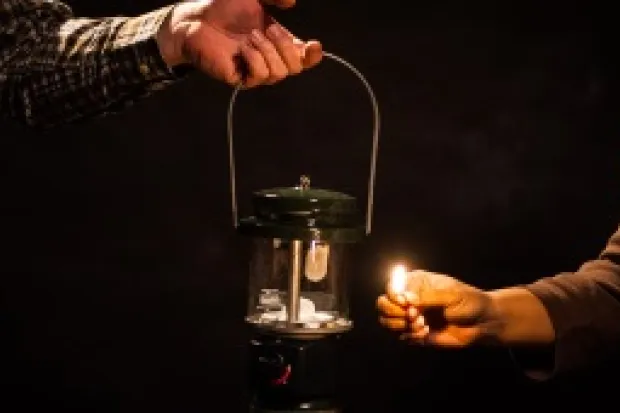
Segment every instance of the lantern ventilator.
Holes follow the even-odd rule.
[[[274,188],[256,191],[253,195],[253,215],[240,219],[238,213],[233,137],[233,108],[242,86],[234,90],[229,103],[227,120],[232,218],[238,233],[250,237],[252,244],[249,280],[249,300],[246,321],[254,333],[250,346],[250,378],[253,396],[253,412],[313,411],[335,412],[340,410],[334,406],[337,351],[337,342],[341,335],[352,328],[353,324],[349,317],[346,283],[348,245],[357,243],[371,232],[380,118],[376,97],[368,81],[353,65],[333,54],[324,52],[323,56],[345,66],[362,82],[369,96],[373,113],[372,144],[365,219],[358,209],[356,198],[345,193],[311,187],[310,177],[302,174],[296,186]]]

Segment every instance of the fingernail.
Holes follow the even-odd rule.
[[[404,304],[404,298],[399,294],[398,294],[394,296],[394,300],[395,300],[397,304],[402,305]]]
[[[268,30],[272,35],[279,36],[283,34],[284,33],[283,29],[279,24],[275,23],[268,28]]]
[[[264,38],[263,34],[258,30],[257,29],[253,29],[251,33],[251,38],[254,40],[259,42],[263,40]]]

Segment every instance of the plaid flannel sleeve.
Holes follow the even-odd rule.
[[[49,0],[0,0],[0,114],[18,119],[31,126],[49,126],[116,111],[174,81],[177,77],[161,58],[155,39],[155,34],[174,6],[168,6],[137,17],[115,17],[98,19],[74,18],[69,7],[61,2]]]

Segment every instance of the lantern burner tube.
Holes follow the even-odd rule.
[[[298,240],[292,240],[289,247],[290,255],[290,260],[288,290],[287,323],[292,324],[299,322],[300,304],[300,289],[302,265],[302,241]]]

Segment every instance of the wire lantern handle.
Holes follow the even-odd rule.
[[[373,114],[372,145],[370,161],[367,195],[366,220],[365,226],[366,234],[370,234],[372,227],[372,221],[374,202],[374,194],[376,178],[376,166],[378,154],[380,123],[380,114],[377,100],[374,92],[368,81],[359,70],[350,63],[337,55],[327,52],[323,52],[323,56],[341,64],[350,70],[361,82],[364,86],[368,94],[372,107]],[[236,170],[234,153],[233,130],[233,111],[239,92],[243,89],[243,85],[239,85],[234,89],[228,105],[227,120],[227,133],[229,157],[230,182],[231,204],[233,226],[236,228],[239,222],[238,211],[238,205],[236,183]]]

